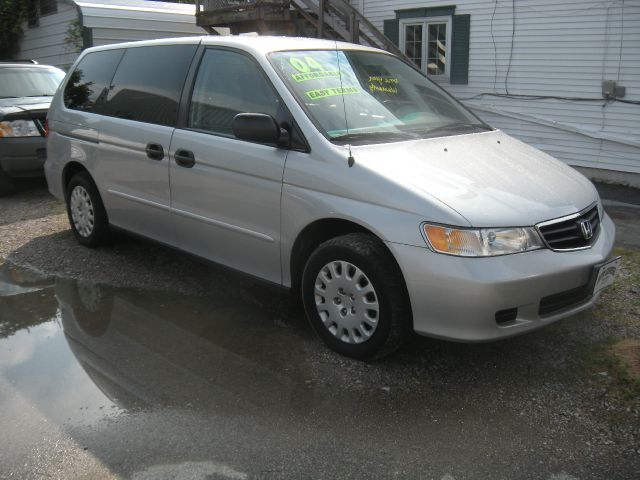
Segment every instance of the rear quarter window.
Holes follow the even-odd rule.
[[[67,108],[78,110],[98,113],[101,105],[106,97],[110,83],[118,64],[125,50],[117,49],[89,53],[82,59],[71,74],[64,91],[64,103]]]
[[[166,46],[139,47],[127,49],[119,65],[112,81],[106,101],[101,109],[103,114],[115,117],[143,122],[169,126],[175,126],[177,121],[179,100],[190,65],[198,45],[170,45]]]

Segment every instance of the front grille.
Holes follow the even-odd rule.
[[[567,310],[585,303],[591,299],[592,295],[592,289],[589,284],[545,297],[540,301],[539,310],[539,317],[546,317]]]
[[[584,248],[591,246],[597,237],[600,227],[600,220],[597,205],[591,208],[567,219],[559,219],[556,221],[545,222],[537,227],[538,228],[544,240],[551,249],[558,250],[568,250]],[[592,237],[587,238],[583,233],[581,225],[585,221],[589,222],[591,226]]]

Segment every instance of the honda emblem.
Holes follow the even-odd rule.
[[[578,223],[581,232],[584,239],[587,240],[591,239],[593,236],[593,230],[591,222],[588,220],[580,220]]]

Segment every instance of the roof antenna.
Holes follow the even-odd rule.
[[[349,130],[347,117],[346,102],[344,94],[344,90],[343,86],[341,69],[340,62],[339,50],[338,49],[337,40],[334,40],[336,49],[336,54],[340,84],[341,96],[343,101],[343,105],[344,115],[345,121],[346,135],[349,135]],[[352,154],[350,141],[348,144],[347,142],[348,152],[348,165],[350,169],[355,163],[355,160]]]

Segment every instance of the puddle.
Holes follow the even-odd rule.
[[[167,406],[192,409],[216,407],[234,410],[249,403],[258,406],[287,404],[287,397],[293,395],[298,398],[309,390],[304,357],[312,350],[321,348],[304,324],[282,314],[286,296],[274,293],[271,303],[260,302],[253,305],[225,291],[197,297],[129,289],[116,289],[83,282],[47,279],[4,266],[0,270],[0,376],[57,421],[89,417],[88,411],[95,411],[97,418],[118,411],[133,411]]]
[[[5,266],[0,269],[0,382],[5,380],[49,417],[65,423],[68,419],[87,419],[93,411],[96,419],[116,412],[134,412],[168,408],[233,414],[259,410],[270,417],[340,409],[341,414],[370,415],[401,407],[407,412],[423,410],[425,397],[437,408],[463,404],[468,391],[480,392],[513,384],[531,386],[530,359],[503,365],[500,377],[490,374],[505,356],[513,358],[530,341],[517,339],[490,345],[464,345],[420,338],[397,355],[372,364],[349,360],[328,350],[313,334],[307,324],[301,306],[293,304],[287,294],[275,288],[251,286],[231,280],[210,290],[208,295],[189,296],[184,294],[102,286],[82,281],[49,279]],[[552,338],[544,343],[552,351],[553,334],[542,334]]]
[[[353,361],[330,352],[312,333],[299,306],[291,305],[286,294],[268,287],[250,287],[230,280],[199,296],[105,286],[84,282],[45,278],[5,266],[0,268],[0,422],[4,435],[0,436],[0,478],[7,468],[16,478],[76,476],[68,472],[88,471],[86,478],[175,478],[179,471],[189,478],[344,478],[364,467],[377,472],[384,461],[383,477],[392,477],[409,465],[408,478],[418,478],[426,457],[432,472],[444,472],[453,464],[476,466],[470,451],[485,459],[487,438],[503,458],[506,454],[526,463],[553,455],[558,445],[568,445],[572,441],[540,418],[566,418],[548,408],[550,404],[564,406],[575,400],[572,392],[584,389],[576,375],[567,334],[586,321],[583,317],[522,338],[488,345],[463,345],[423,339],[405,347],[399,354],[374,364]],[[590,469],[589,461],[566,462],[559,457],[555,464]],[[525,444],[540,452],[540,458],[531,460]],[[515,479],[517,473],[506,468],[498,477]],[[579,438],[590,436],[577,424]],[[551,435],[556,445],[541,443]]]
[[[262,419],[306,418],[309,412],[328,414],[334,421],[354,415],[370,417],[400,408],[406,413],[423,410],[423,398],[428,394],[432,406],[460,405],[460,398],[450,402],[448,390],[459,387],[464,377],[455,377],[456,370],[468,377],[476,375],[477,367],[470,371],[468,363],[476,363],[473,347],[426,340],[396,357],[374,364],[353,361],[330,352],[314,335],[307,324],[301,306],[293,305],[286,293],[266,286],[249,290],[232,281],[211,290],[208,295],[189,296],[184,294],[109,287],[81,281],[49,279],[4,266],[0,268],[0,381],[9,386],[50,421],[66,426],[108,419],[116,415],[146,412],[186,411],[200,415],[245,415],[249,412],[259,412]],[[467,353],[466,365],[455,352]]]

